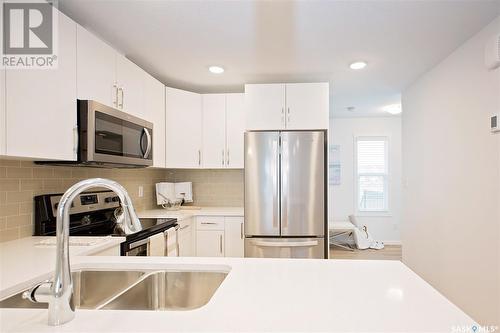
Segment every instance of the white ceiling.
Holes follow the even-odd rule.
[[[488,1],[229,1],[163,1],[59,0],[59,6],[65,13],[112,45],[118,50],[167,85],[198,92],[242,92],[244,83],[329,81],[331,86],[331,115],[340,117],[344,116],[385,115],[379,108],[387,104],[398,103],[403,89],[500,14],[500,0]],[[368,68],[354,72],[348,68],[349,63],[356,60],[368,61]],[[221,65],[227,70],[223,75],[210,74],[207,69],[209,65]],[[347,106],[355,106],[355,112],[346,111]]]

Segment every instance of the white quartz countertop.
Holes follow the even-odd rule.
[[[0,309],[0,332],[270,332],[450,332],[452,327],[475,324],[469,317],[399,261],[312,260],[294,259],[183,258],[161,257],[85,257],[79,256],[72,259],[72,269],[93,269],[204,270],[229,271],[228,275],[207,305],[195,310],[183,311],[77,310],[75,319],[58,328],[47,326],[47,309]],[[53,265],[48,265],[45,271],[49,272]]]
[[[180,220],[188,218],[195,216],[244,216],[244,207],[201,207],[201,209],[183,209],[176,211],[172,211],[164,209],[160,209],[146,210],[138,213],[138,218],[176,218]]]
[[[49,277],[55,266],[55,255],[56,249],[55,245],[51,246],[40,246],[36,244],[43,240],[52,239],[56,236],[40,237],[33,236],[2,243],[0,243],[0,299],[7,297],[24,288],[30,287],[35,283]],[[70,246],[70,257],[91,255],[119,244],[126,239],[123,237],[109,237],[104,241],[94,245],[86,246]],[[88,237],[90,240],[94,237]],[[103,237],[95,237],[99,239]]]

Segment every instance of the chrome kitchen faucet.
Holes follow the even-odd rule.
[[[73,285],[70,266],[69,255],[69,210],[75,197],[86,190],[95,187],[104,187],[116,193],[119,198],[125,217],[124,222],[122,226],[126,234],[141,231],[142,227],[133,207],[132,202],[125,188],[115,181],[99,178],[94,178],[81,181],[69,188],[64,194],[60,200],[57,208],[56,227],[56,266],[53,280],[38,284],[22,294],[24,298],[36,303],[48,303],[48,324],[54,326],[61,325],[70,321],[75,317],[75,307],[73,297]]]

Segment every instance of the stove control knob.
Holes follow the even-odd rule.
[[[119,201],[119,199],[116,195],[115,197],[109,197],[105,198],[105,201],[106,203],[117,202]]]

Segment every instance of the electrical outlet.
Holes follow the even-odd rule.
[[[138,191],[138,195],[139,197],[143,197],[144,195],[144,191],[143,186],[139,186]]]
[[[492,133],[495,133],[500,132],[500,122],[499,124],[500,118],[500,114],[495,114],[490,117],[490,129]]]

